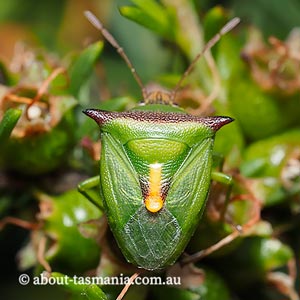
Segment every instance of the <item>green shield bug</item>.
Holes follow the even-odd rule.
[[[94,15],[86,11],[86,16],[94,26],[100,30],[105,38],[114,46],[130,68],[143,93],[143,104],[127,112],[111,112],[93,109],[88,109],[83,112],[96,121],[100,127],[102,146],[100,164],[100,187],[103,204],[111,230],[121,250],[127,261],[141,268],[149,270],[158,270],[173,264],[184,250],[195,230],[204,208],[212,177],[212,148],[216,131],[233,120],[232,118],[220,116],[202,117],[189,115],[182,109],[173,105],[176,94],[183,80],[190,72],[198,59],[219,40],[221,36],[238,24],[239,19],[235,18],[222,28],[220,32],[212,38],[191,64],[172,92],[160,91],[147,92],[134,68],[123,50]],[[84,183],[78,189],[84,190]],[[93,182],[99,184],[99,178]],[[90,180],[88,186],[92,185]]]

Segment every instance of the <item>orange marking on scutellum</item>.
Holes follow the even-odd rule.
[[[149,212],[155,213],[159,211],[163,206],[163,200],[161,196],[161,192],[162,170],[162,165],[158,163],[156,163],[150,165],[149,178],[149,186],[148,193],[144,201],[146,207]]]

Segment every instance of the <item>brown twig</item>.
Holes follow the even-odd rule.
[[[196,253],[183,258],[181,262],[183,265],[196,262],[200,260],[223,247],[224,246],[228,244],[241,235],[241,233],[239,230],[235,230],[235,231],[225,237],[215,244],[211,246],[206,249],[200,251]]]
[[[129,281],[124,287],[121,292],[118,296],[116,300],[120,300],[123,299],[123,298],[127,291],[134,281],[140,274],[139,273],[135,273],[130,277]]]
[[[44,268],[47,272],[51,273],[51,268],[48,262],[46,261],[45,256],[46,247],[47,241],[47,239],[44,235],[40,240],[38,244],[37,258],[39,262]]]
[[[34,223],[20,219],[15,217],[8,216],[0,220],[0,230],[2,230],[5,226],[9,224],[18,226],[19,227],[29,230],[36,230],[40,228],[42,226],[38,223]]]
[[[36,95],[28,105],[26,109],[26,115],[27,119],[30,119],[28,112],[30,107],[35,103],[38,102],[45,93],[48,88],[50,84],[54,79],[56,77],[60,74],[65,72],[65,69],[61,67],[55,69],[54,70],[46,79],[42,84],[38,90]]]

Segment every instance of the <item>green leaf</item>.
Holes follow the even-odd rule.
[[[120,8],[121,14],[127,18],[134,21],[139,24],[155,32],[164,37],[169,39],[173,36],[173,32],[170,20],[170,16],[167,10],[163,6],[152,0],[131,0],[137,6],[124,6]]]
[[[61,115],[64,116],[69,110],[73,108],[78,104],[76,99],[74,97],[67,95],[61,95],[56,98],[59,99],[57,106],[57,108]]]
[[[92,44],[82,51],[82,52],[78,57],[73,64],[70,69],[70,87],[69,89],[72,95],[77,96],[81,87],[86,81],[88,79],[97,60],[100,55],[103,48],[103,41],[99,41],[93,44]]]
[[[293,254],[292,250],[288,245],[284,244],[279,240],[274,238],[253,238],[252,243],[250,247],[250,254],[257,264],[259,266],[264,270],[269,270],[283,266],[288,263],[289,260],[293,258]]]
[[[0,80],[1,84],[5,85],[6,86],[13,86],[18,81],[17,77],[18,78],[17,74],[13,74],[13,73],[9,71],[8,66],[2,61],[0,61]]]
[[[81,284],[81,278],[84,282],[84,277],[76,277],[76,282],[75,279],[63,274],[56,272],[51,272],[51,277],[59,279],[58,282],[63,282],[64,284],[62,285],[66,290],[71,292],[71,293],[80,295],[81,299],[96,300],[107,300],[107,298],[104,292],[95,284]],[[61,285],[60,283],[59,286],[61,286]]]
[[[57,196],[52,196],[39,192],[36,195],[42,207],[45,202],[51,209],[51,213],[45,216],[43,208],[41,211],[43,226],[43,230],[46,236],[53,236],[56,244],[55,248],[48,252],[45,257],[52,266],[56,267],[56,270],[63,270],[68,273],[81,273],[96,267],[101,253],[101,249],[95,240],[91,237],[87,237],[82,235],[79,229],[78,224],[84,223],[94,219],[100,219],[102,214],[100,210],[91,203],[75,189],[66,192]]]
[[[0,144],[4,143],[10,136],[10,135],[12,131],[16,125],[21,115],[22,111],[19,109],[8,109],[5,113],[2,120],[1,119],[0,128]]]

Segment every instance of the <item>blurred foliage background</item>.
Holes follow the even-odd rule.
[[[83,63],[92,68],[100,57],[101,63],[94,71],[86,70],[91,73],[83,79],[75,71],[84,72],[84,67],[75,67],[74,60],[89,45],[98,40],[101,35],[84,17],[83,11],[90,10],[96,14],[122,46],[145,83],[152,82],[160,82],[172,86],[191,58],[184,48],[153,30],[146,29],[120,15],[120,7],[131,5],[133,1],[95,0],[46,0],[42,1],[30,0],[0,1],[0,35],[1,83],[9,82],[11,87],[16,80],[14,76],[6,74],[7,70],[17,64],[17,55],[27,47],[38,50],[70,69],[75,83],[69,91],[70,98],[79,100],[79,108],[76,112],[80,126],[69,124],[75,131],[74,143],[77,147],[82,139],[88,132],[96,141],[97,137],[96,127],[88,128],[80,112],[81,108],[102,106],[103,109],[119,110],[129,108],[139,101],[141,92],[126,65],[113,48],[105,44],[103,51],[100,45],[91,50],[90,55],[93,60],[89,65],[83,58]],[[235,16],[241,17],[242,22],[237,30],[241,32],[232,49],[239,48],[236,52],[229,47],[219,54],[212,51],[218,58],[217,67],[222,68],[222,61],[240,60],[240,51],[245,45],[249,34],[248,29],[254,26],[260,31],[265,42],[271,35],[284,42],[293,28],[300,27],[300,2],[296,0],[243,0],[220,1],[204,0],[183,1],[175,0],[174,5],[191,1],[197,15],[206,40],[222,26],[223,20]],[[252,125],[247,108],[239,115],[245,103],[236,103],[234,99],[231,109],[237,118],[237,123],[242,126],[243,137],[237,143],[241,148],[246,144],[248,148],[241,168],[244,176],[255,177],[262,169],[253,167],[252,162],[261,163],[254,159],[258,153],[263,156],[260,150],[285,140],[299,150],[299,110],[287,107],[287,121],[283,122],[273,111],[273,106],[266,107],[266,115],[277,116],[268,118],[273,128],[266,128],[269,124],[264,125],[253,133],[256,121]],[[64,299],[65,295],[59,288],[52,286],[22,286],[18,284],[19,269],[16,257],[20,250],[27,242],[31,235],[27,230],[8,225],[1,233],[0,242],[0,260],[1,278],[0,289],[1,299],[54,299]],[[3,170],[0,175],[0,190],[1,194],[0,216],[13,215],[19,218],[31,220],[38,210],[36,202],[32,200],[32,195],[27,194],[25,186],[33,187],[31,175],[24,178],[15,171],[8,176]],[[84,150],[78,147],[70,155],[67,167],[62,165],[58,173],[34,177],[44,191],[58,194],[74,188],[83,179],[97,172],[97,165],[83,154]],[[290,218],[296,224],[284,239],[293,250],[296,265],[299,265],[300,244],[299,229],[299,205],[282,205],[276,194],[270,201],[276,204],[272,209],[267,208],[264,212],[267,219],[284,228]],[[231,64],[239,71],[235,71],[229,83],[237,88],[229,93],[235,99],[241,98],[251,90],[248,97],[256,97],[258,93],[255,81],[240,81],[240,76],[247,79],[250,72],[239,66],[239,62]],[[247,288],[234,294],[233,299],[252,299],[253,295],[258,299],[284,299],[272,292],[255,294],[255,285],[249,285]],[[233,265],[245,267],[245,271],[256,275],[255,271],[247,269],[248,265],[243,266],[242,258],[238,257],[232,266],[221,259],[210,263],[213,267],[217,263],[238,273]],[[226,18],[204,18],[216,6],[222,7]],[[246,252],[256,243],[264,245],[264,241],[255,241],[251,244],[243,243],[239,253],[249,255],[249,262],[254,254]],[[278,134],[283,134],[280,138],[250,147],[252,143]],[[281,262],[280,254],[286,261],[290,256],[290,249],[282,248],[276,259]],[[218,144],[220,150],[234,140],[232,137]],[[207,87],[205,77],[210,75],[204,73],[202,83],[207,93],[211,86],[211,82]],[[101,102],[115,97],[121,97],[116,104]],[[293,194],[299,203],[299,180]],[[221,102],[216,101],[216,110],[225,113]],[[166,294],[158,290],[152,299],[158,299]],[[230,152],[231,163],[235,168],[237,158]],[[299,93],[293,100],[299,109]],[[224,70],[219,70],[222,77],[226,78],[226,64]],[[287,130],[296,127],[295,132],[284,135]],[[63,78],[58,77],[58,86],[65,83]],[[300,299],[295,295],[287,294],[290,299]],[[43,201],[46,196],[38,195],[38,201]],[[54,90],[54,94],[60,94],[59,88]],[[226,48],[227,39],[220,47]],[[49,231],[54,227],[50,220]],[[198,246],[191,245],[191,249],[198,249]],[[251,113],[259,113],[255,107]],[[208,69],[199,67],[200,72]],[[299,291],[299,277],[296,282]],[[97,213],[92,212],[94,217],[98,217]],[[63,174],[65,179],[56,175]],[[47,217],[42,217],[43,221],[47,221]],[[230,149],[224,151],[226,156]],[[12,184],[13,189],[6,188]],[[216,20],[211,25],[210,20]],[[174,80],[170,74],[175,76]]]

